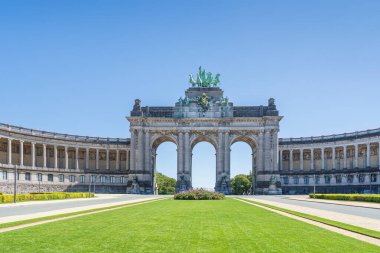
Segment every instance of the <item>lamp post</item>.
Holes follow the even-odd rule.
[[[14,203],[18,202],[17,201],[17,165],[15,165],[14,172]]]

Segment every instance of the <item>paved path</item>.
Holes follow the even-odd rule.
[[[303,201],[291,199],[283,196],[244,196],[243,198],[255,200],[255,201],[272,205],[292,210],[309,214],[316,216],[333,220],[378,231],[380,231],[380,213],[379,209],[375,209],[356,206],[348,206],[339,204],[315,202]]]
[[[55,200],[49,201],[33,201],[14,204],[4,204],[0,205],[0,223],[10,222],[36,218],[66,213],[76,212],[80,211],[117,205],[159,198],[163,198],[161,196],[149,195],[124,195],[99,195],[99,197],[88,199]]]

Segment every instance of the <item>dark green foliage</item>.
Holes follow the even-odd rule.
[[[322,199],[337,200],[355,201],[372,202],[380,203],[380,194],[310,194],[309,197],[312,198]]]
[[[166,176],[161,173],[157,172],[156,175],[156,179],[158,190],[158,194],[161,195],[171,195],[175,193],[176,181],[175,179],[171,178]]]
[[[232,193],[236,195],[247,195],[251,193],[252,187],[252,174],[250,173],[249,175],[245,175],[241,174],[237,175],[233,178],[231,180]]]
[[[223,200],[225,196],[222,193],[212,192],[204,190],[191,190],[189,191],[178,193],[174,195],[174,199],[179,200]]]
[[[81,198],[88,198],[89,195],[88,192],[48,192],[44,193],[35,193],[21,194],[17,194],[16,198],[17,202],[27,201],[40,200],[49,200],[60,199]],[[4,194],[0,195],[0,203],[12,203],[14,200],[14,195],[12,194]],[[91,193],[91,197],[94,197],[94,193]]]

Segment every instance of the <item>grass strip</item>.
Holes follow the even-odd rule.
[[[348,224],[328,219],[323,218],[316,216],[304,213],[291,210],[271,205],[262,203],[247,199],[241,198],[237,198],[248,202],[251,202],[258,205],[281,211],[298,216],[304,218],[322,223],[328,225],[332,226],[346,230],[364,235],[375,238],[380,239],[380,232]]]
[[[140,204],[148,202],[156,201],[158,199],[154,199],[152,200],[145,200],[137,202],[123,204],[112,206],[107,207],[97,208],[81,211],[55,215],[42,217],[31,219],[24,220],[0,224],[0,229],[5,228],[13,227],[16,226],[44,221],[50,220],[58,218],[69,217],[74,215],[90,213],[92,212],[99,211],[111,210],[116,208],[125,207],[136,204]]]

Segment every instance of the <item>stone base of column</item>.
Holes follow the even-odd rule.
[[[126,192],[128,194],[154,194],[154,186],[152,185],[153,179],[152,181],[152,176],[149,174],[133,174],[135,175],[130,175],[127,183]]]
[[[256,185],[255,189],[256,189],[255,193],[253,194],[258,195],[281,195],[282,193],[280,178],[280,174],[263,174],[257,176]]]
[[[222,174],[217,180],[215,186],[215,191],[218,192],[222,193],[226,195],[228,195],[232,194],[232,190],[230,181],[230,177],[228,175]]]
[[[192,189],[192,186],[190,178],[191,178],[190,175],[182,173],[182,174],[177,175],[176,192],[182,192],[187,191]]]

